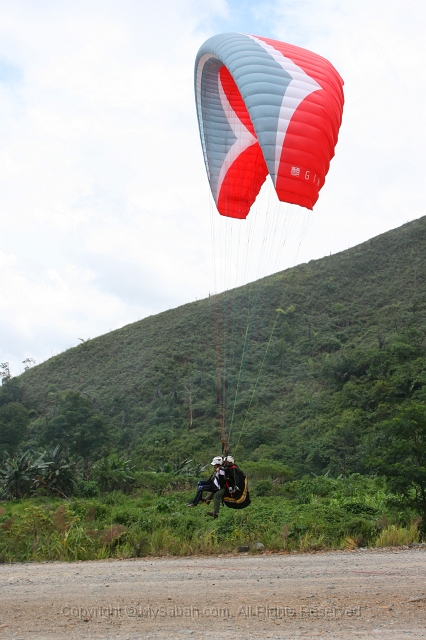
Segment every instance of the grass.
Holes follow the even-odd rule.
[[[346,479],[312,478],[291,482],[274,489],[275,494],[260,498],[254,497],[251,506],[241,512],[222,507],[218,520],[206,516],[207,509],[204,505],[188,510],[185,505],[192,495],[190,491],[172,491],[158,496],[144,489],[131,497],[118,492],[97,498],[62,500],[41,497],[7,502],[0,506],[0,561],[6,562],[53,560],[70,561],[169,555],[213,554],[236,551],[239,546],[261,541],[269,551],[309,551],[327,549],[353,549],[359,546],[387,546],[408,544],[420,540],[419,520],[414,520],[411,512],[393,514],[387,506],[389,498],[382,481],[355,475]]]
[[[382,530],[375,542],[375,547],[382,547],[401,546],[408,545],[415,542],[419,542],[420,534],[418,528],[418,522],[414,521],[407,527],[395,525],[391,525]]]

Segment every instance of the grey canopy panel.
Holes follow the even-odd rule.
[[[211,122],[224,131],[228,128],[232,133],[221,105],[218,88],[218,72],[221,66],[225,65],[235,81],[248,110],[269,171],[273,179],[276,177],[276,160],[275,151],[279,117],[284,95],[292,77],[264,48],[249,36],[242,34],[228,33],[214,36],[206,41],[199,50],[195,64],[196,93],[202,103],[198,107],[204,126],[200,132],[204,140],[205,158],[211,181],[217,181],[216,171],[206,157],[208,147],[208,157],[216,157],[217,153],[225,154],[226,142],[220,153],[221,141],[216,141],[211,149],[214,138],[206,111],[206,102],[211,103],[210,109],[215,111]]]

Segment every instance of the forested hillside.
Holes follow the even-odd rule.
[[[86,441],[93,451],[122,453],[144,468],[155,468],[188,458],[203,462],[220,451],[219,416],[221,403],[226,424],[232,427],[230,451],[246,461],[276,460],[292,468],[296,476],[330,471],[334,474],[372,471],[380,446],[380,434],[415,412],[423,416],[426,388],[425,340],[426,336],[426,218],[422,218],[341,253],[292,268],[246,286],[153,316],[89,341],[52,358],[3,384],[0,413],[14,402],[29,412],[12,446],[67,441],[67,420],[85,422],[85,429],[98,435]],[[217,333],[220,341],[221,384],[218,389]]]

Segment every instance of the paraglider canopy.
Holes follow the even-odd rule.
[[[212,194],[221,215],[245,219],[269,173],[279,200],[312,209],[325,180],[337,140],[343,109],[343,80],[331,64],[321,56],[299,47],[266,38],[236,33],[215,35],[204,43],[198,53],[195,65],[195,89],[198,120],[205,163]]]

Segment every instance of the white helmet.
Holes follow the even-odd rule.
[[[225,456],[224,462],[231,463],[229,464],[234,464],[234,458],[231,456],[227,456],[226,458]]]
[[[211,465],[214,466],[218,465],[222,465],[223,461],[222,457],[221,456],[218,456],[214,457],[212,462]]]

